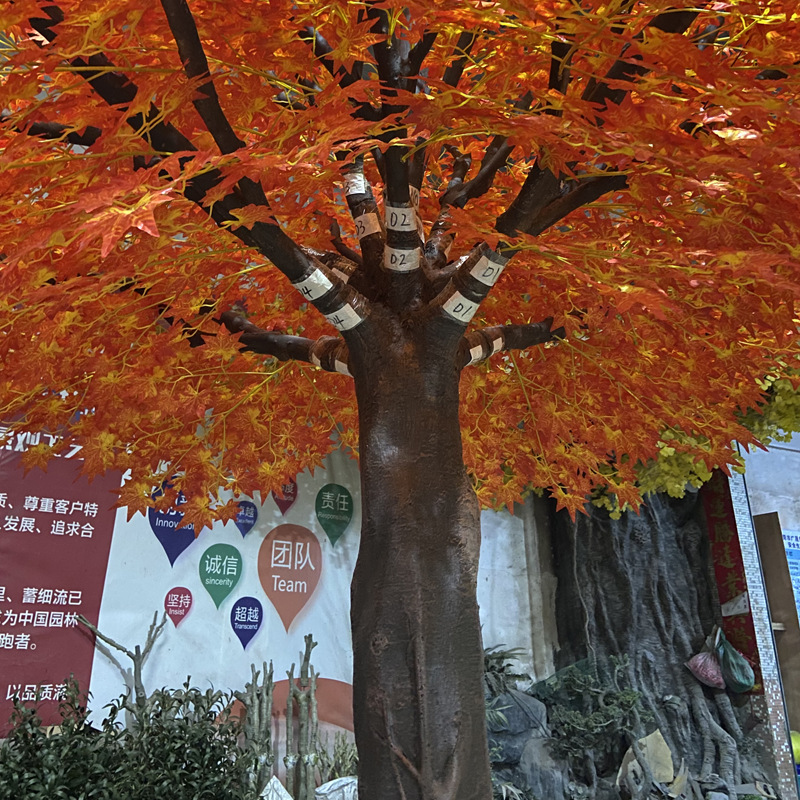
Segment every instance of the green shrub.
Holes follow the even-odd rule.
[[[232,699],[218,692],[202,692],[187,685],[180,691],[161,690],[150,696],[142,707],[131,704],[126,696],[111,705],[99,731],[88,724],[86,706],[73,683],[61,708],[62,726],[47,734],[35,709],[16,704],[11,735],[0,749],[0,800],[158,800],[253,800],[255,793],[250,787],[252,757],[237,746],[238,726],[223,717]],[[118,720],[124,712],[130,715],[130,725],[125,729]]]

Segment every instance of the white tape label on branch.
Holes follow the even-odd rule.
[[[419,268],[420,264],[420,253],[418,248],[413,249],[398,249],[386,247],[384,251],[384,265],[387,270],[398,272],[408,272]]]
[[[482,360],[483,352],[483,347],[480,345],[475,345],[470,350],[470,355],[471,357],[470,364],[476,363]]]
[[[320,369],[321,365],[321,361],[312,351],[310,355],[310,359],[312,364]]]
[[[478,308],[478,304],[466,298],[458,292],[454,292],[454,294],[443,304],[442,308],[447,314],[457,321],[465,324],[469,322]]]
[[[421,241],[422,241],[424,245],[425,239],[424,223],[419,213],[420,195],[420,190],[415,187],[416,186],[409,185],[409,196],[415,213],[416,229]]]
[[[502,337],[498,337],[492,341],[492,355],[493,355],[503,350],[504,345],[504,341]]]
[[[377,214],[370,212],[361,215],[354,220],[356,231],[356,236],[360,239],[373,234],[381,232],[381,226]]]
[[[358,194],[368,194],[366,179],[362,172],[352,172],[344,175],[345,191],[346,196]]]
[[[334,312],[325,315],[325,318],[335,327],[341,331],[350,330],[363,322],[363,318],[358,313],[351,305],[347,304],[341,308]]]
[[[334,286],[321,270],[315,269],[307,278],[291,284],[308,299],[312,301],[322,296]]]
[[[470,275],[477,280],[488,286],[493,286],[499,277],[508,261],[508,260],[492,252],[491,253],[482,255],[478,261],[470,271]]]
[[[400,232],[417,232],[417,221],[415,212],[413,207],[402,207],[392,206],[387,204],[385,208],[385,217],[387,229]]]
[[[335,371],[341,374],[350,375],[347,365],[343,362],[337,359],[335,359],[334,363]]]

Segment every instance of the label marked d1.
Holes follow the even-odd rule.
[[[201,557],[199,567],[201,582],[212,598],[217,608],[232,591],[240,579],[242,572],[242,556],[236,548],[227,544],[215,544],[208,548]]]
[[[234,603],[231,613],[231,625],[236,635],[239,639],[244,649],[260,629],[263,619],[263,608],[261,602],[253,597],[242,597]]]
[[[164,603],[165,610],[170,619],[176,627],[183,621],[191,609],[193,600],[191,591],[185,587],[175,587],[167,592]]]
[[[466,325],[471,320],[478,308],[478,304],[467,299],[457,291],[442,305],[443,310],[453,319]]]
[[[285,524],[275,527],[265,538],[258,553],[258,575],[264,591],[278,613],[287,632],[293,621],[309,601],[319,582],[322,569],[322,553],[320,543],[316,535],[307,528],[292,524]]]
[[[348,526],[353,516],[353,500],[351,494],[345,487],[338,484],[327,484],[320,489],[316,497],[315,508],[317,518],[332,544],[335,545]]]

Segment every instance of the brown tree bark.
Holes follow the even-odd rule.
[[[691,674],[684,663],[699,650],[714,624],[722,623],[704,518],[696,503],[697,494],[689,493],[682,501],[651,495],[639,515],[627,511],[620,520],[609,519],[607,512],[595,510],[573,522],[561,513],[555,519],[553,543],[555,568],[558,580],[557,607],[560,648],[557,659],[561,668],[586,658],[590,667],[602,668],[613,657],[626,657],[625,676],[630,687],[640,692],[642,709],[650,718],[634,733],[637,737],[658,728],[671,748],[676,769],[683,759],[693,776],[704,779],[714,772],[730,785],[765,777],[757,755],[740,761],[739,744],[744,736],[727,691],[704,688]],[[604,766],[612,771],[605,776],[613,779],[622,754],[630,742],[620,739],[618,752]]]
[[[351,589],[351,618],[354,650],[355,732],[359,755],[359,796],[361,800],[489,800],[491,793],[482,680],[482,640],[475,592],[480,541],[479,508],[463,464],[458,415],[458,338],[437,320],[407,330],[388,312],[385,320],[371,320],[383,340],[377,349],[373,342],[362,352],[351,344],[351,362],[359,405],[363,517],[361,545]]]

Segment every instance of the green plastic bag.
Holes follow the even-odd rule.
[[[728,689],[736,693],[743,693],[749,691],[753,688],[755,681],[754,671],[744,656],[729,643],[722,630],[717,628],[715,647],[723,678]]]

